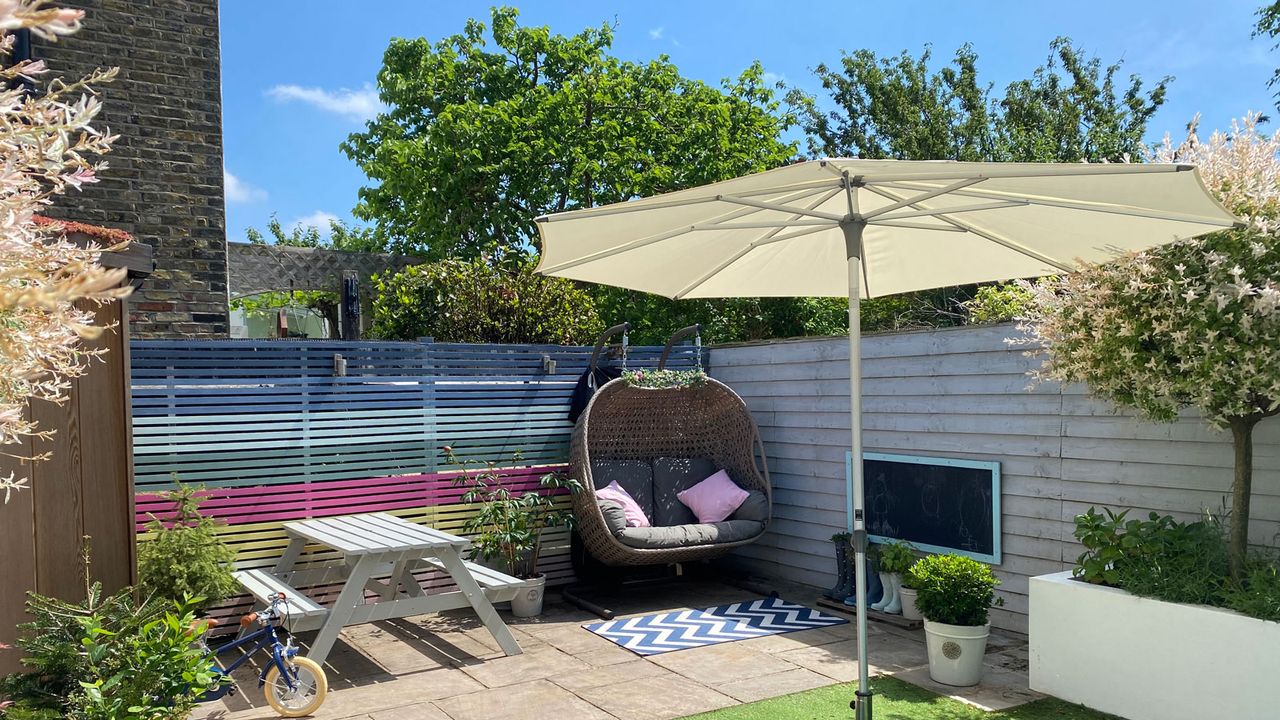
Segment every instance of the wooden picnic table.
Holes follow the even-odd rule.
[[[466,539],[384,513],[372,513],[288,522],[283,525],[291,541],[272,571],[252,570],[237,572],[235,577],[263,604],[272,594],[285,592],[293,631],[319,630],[306,656],[322,664],[343,627],[376,621],[471,607],[507,656],[523,652],[514,637],[494,608],[492,603],[510,600],[527,582],[462,559],[462,553],[471,545]],[[305,546],[316,543],[337,550],[343,555],[342,564],[320,568],[295,569]],[[445,571],[457,586],[457,590],[425,593],[412,571],[427,567]],[[339,581],[344,583],[334,604],[326,609],[297,589]],[[366,591],[377,594],[376,602],[366,602]]]

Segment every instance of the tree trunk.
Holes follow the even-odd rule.
[[[1234,469],[1233,492],[1230,527],[1230,570],[1232,579],[1238,581],[1242,579],[1247,556],[1253,460],[1253,446],[1252,431],[1259,419],[1252,417],[1231,418],[1230,425],[1233,437],[1234,453]]]

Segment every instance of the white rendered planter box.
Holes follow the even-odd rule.
[[[1268,720],[1280,717],[1280,624],[1248,617],[1228,610],[1172,603],[1134,596],[1126,592],[1073,580],[1070,571],[1030,578],[1029,635],[1030,689],[1134,720],[1173,720],[1215,718],[1238,720]]]

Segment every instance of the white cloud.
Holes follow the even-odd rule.
[[[243,181],[228,171],[224,170],[224,189],[226,200],[235,203],[250,203],[262,201],[267,198],[267,192]]]
[[[297,101],[311,105],[319,109],[359,121],[363,121],[371,119],[385,108],[378,100],[377,91],[369,83],[357,90],[342,88],[332,90],[316,87],[305,87],[291,84],[275,85],[266,91],[267,96],[281,102]]]
[[[649,37],[654,40],[659,40],[663,38],[664,31],[664,27],[659,26],[648,31]]]
[[[309,214],[296,219],[285,225],[286,230],[291,230],[304,227],[312,227],[318,229],[322,235],[327,235],[330,230],[330,226],[331,222],[339,220],[338,216],[328,212],[317,210]]]
[[[785,83],[787,79],[785,74],[769,72],[764,72],[762,75],[762,81],[767,85],[771,87],[776,85],[777,83],[781,82]]]

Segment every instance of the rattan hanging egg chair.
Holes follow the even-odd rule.
[[[576,422],[570,449],[571,472],[584,486],[573,498],[576,527],[585,550],[598,562],[614,567],[684,563],[710,559],[757,540],[767,529],[771,513],[771,492],[763,446],[756,423],[742,399],[726,385],[710,377],[686,387],[652,389],[632,386],[625,378],[612,379],[597,390]],[[674,495],[722,468],[749,496],[727,520],[715,523],[700,523]],[[623,527],[621,511],[598,499],[596,491],[616,481],[634,497],[652,521],[652,528]],[[699,332],[695,325],[672,336],[659,367],[664,366],[672,345],[683,336]],[[594,353],[590,369],[594,369],[599,352]]]

